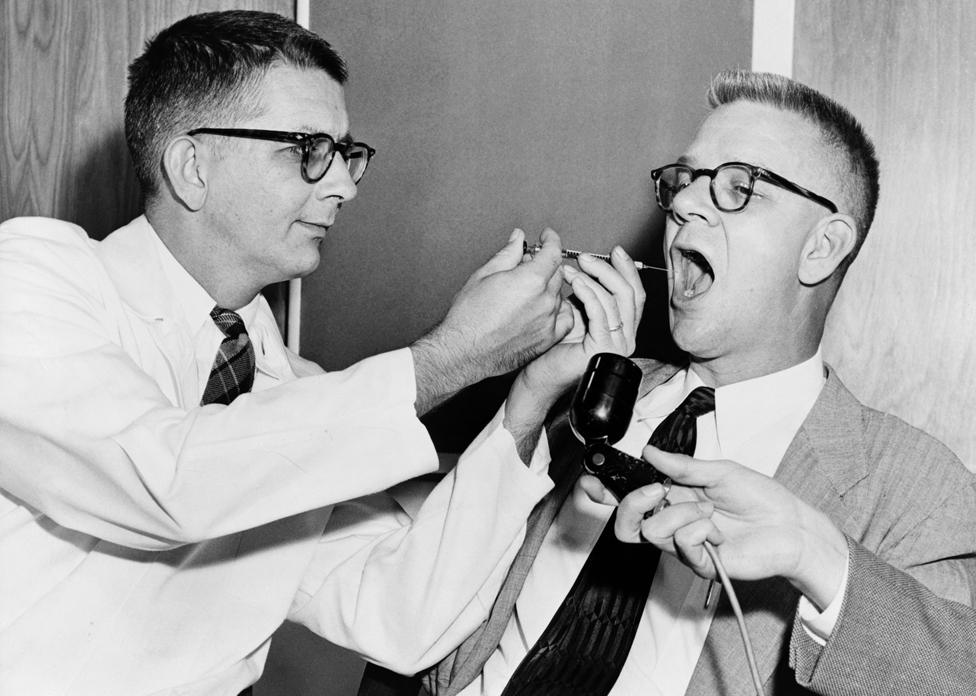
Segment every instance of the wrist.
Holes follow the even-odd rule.
[[[548,386],[535,382],[526,375],[526,369],[522,369],[516,376],[509,391],[506,403],[505,417],[504,421],[507,429],[514,434],[514,430],[524,431],[535,429],[543,423],[548,412],[557,399],[561,392]]]
[[[847,539],[825,514],[811,507],[803,517],[799,539],[799,556],[793,573],[786,578],[821,612],[828,606],[840,590],[847,569],[848,555]]]
[[[483,379],[486,375],[481,374],[480,362],[473,355],[465,353],[463,349],[463,337],[456,330],[453,337],[449,336],[451,331],[439,326],[409,346],[413,357],[417,397],[415,403],[417,412],[421,415],[452,396],[465,387]]]
[[[554,396],[547,391],[532,388],[523,369],[515,378],[506,400],[503,421],[503,426],[513,437],[520,458],[528,465],[538,442],[546,417],[558,394]]]
[[[541,358],[529,364],[519,372],[508,397],[523,400],[528,404],[535,404],[537,408],[547,412],[557,401],[561,397],[575,386],[574,376],[567,379],[553,372],[540,363],[545,358]]]

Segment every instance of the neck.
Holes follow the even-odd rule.
[[[729,366],[719,359],[702,359],[691,356],[689,368],[699,376],[705,385],[717,388],[761,377],[794,367],[810,359],[816,352],[816,346],[807,354],[788,358],[781,356],[776,359],[769,359],[759,364],[740,363]]]
[[[707,386],[720,387],[775,373],[797,365],[813,357],[821,345],[827,315],[837,288],[813,287],[795,306],[792,312],[779,323],[767,327],[767,331],[756,341],[754,336],[747,337],[739,344],[730,344],[724,353],[706,356],[689,354],[690,367],[703,381]]]
[[[793,367],[806,361],[815,355],[819,347],[823,328],[817,332],[813,332],[799,340],[775,346],[766,345],[758,347],[751,353],[747,354],[740,351],[731,351],[724,355],[708,357],[689,355],[690,367],[702,380],[706,386],[721,387],[768,375]]]
[[[226,253],[215,244],[212,235],[198,226],[196,217],[167,213],[157,208],[145,211],[147,218],[160,239],[174,257],[214,300],[222,308],[236,310],[250,303],[260,291],[262,286],[252,283],[235,263],[228,260]]]

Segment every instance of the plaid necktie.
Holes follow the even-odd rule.
[[[250,391],[253,385],[255,370],[255,357],[254,350],[241,317],[235,312],[216,306],[210,313],[211,318],[225,336],[218,349],[201,401],[201,405],[214,403],[229,404],[240,394]]]
[[[614,534],[614,511],[571,589],[544,632],[519,665],[504,691],[502,696],[605,696],[613,686],[627,657],[643,611],[661,552],[651,544],[631,544],[618,541]],[[714,388],[700,387],[691,392],[677,409],[658,425],[648,442],[660,449],[692,455],[696,444],[696,418],[714,410]]]

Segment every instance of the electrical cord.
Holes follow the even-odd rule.
[[[714,546],[706,540],[703,545],[713,564],[727,594],[738,624],[750,671],[757,696],[763,696],[764,692],[750,639],[745,624],[741,608],[732,586],[731,581],[722,563]]]

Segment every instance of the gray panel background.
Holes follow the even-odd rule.
[[[725,67],[748,67],[751,53],[752,0],[613,1],[581,0],[398,2],[391,0],[312,1],[310,27],[331,41],[350,66],[346,93],[354,134],[379,150],[355,200],[344,207],[323,248],[323,265],[303,282],[302,353],[329,369],[340,369],[370,354],[410,343],[441,317],[464,279],[502,245],[513,227],[520,225],[534,241],[545,226],[553,226],[571,247],[602,252],[619,242],[638,259],[652,262],[659,257],[661,218],[654,205],[648,171],[681,153],[706,111],[704,94],[710,75]],[[358,658],[331,647],[301,628],[286,625],[278,634],[257,696],[354,695],[362,664]],[[669,344],[661,319],[665,300],[663,279],[648,276],[649,303],[638,352],[648,356],[666,351]],[[470,401],[431,422],[434,438],[450,447],[485,414]],[[488,386],[485,392],[492,399],[504,390]]]

